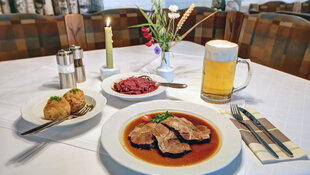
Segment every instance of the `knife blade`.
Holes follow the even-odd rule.
[[[239,106],[239,110],[243,113],[244,113],[246,117],[247,117],[257,126],[263,129],[266,134],[276,143],[279,147],[289,155],[289,157],[293,157],[293,153],[280,141],[264,127],[251,113],[244,109],[240,107]]]

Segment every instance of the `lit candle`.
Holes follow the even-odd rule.
[[[107,68],[112,69],[114,67],[113,64],[113,55],[112,48],[113,50],[112,44],[113,40],[112,42],[112,31],[110,25],[110,17],[109,19],[108,17],[107,22],[105,29],[105,37],[106,53],[106,62]]]

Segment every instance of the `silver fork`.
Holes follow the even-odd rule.
[[[255,131],[248,123],[244,122],[244,121],[240,112],[237,105],[235,104],[230,104],[230,106],[231,112],[234,118],[239,122],[247,127],[254,135],[261,144],[266,148],[268,152],[274,156],[274,157],[278,159],[279,157],[272,149]]]
[[[82,109],[72,114],[61,117],[58,118],[44,124],[40,125],[25,132],[21,133],[21,135],[25,136],[37,133],[48,128],[53,126],[59,124],[68,119],[76,118],[84,115],[88,112],[92,110],[95,107],[92,105],[85,105]]]

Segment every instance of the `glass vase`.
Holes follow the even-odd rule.
[[[173,82],[174,78],[174,69],[175,68],[171,67],[170,63],[170,59],[172,54],[171,52],[162,52],[161,57],[161,64],[157,69],[157,74],[162,77],[166,79],[168,83],[169,82]]]

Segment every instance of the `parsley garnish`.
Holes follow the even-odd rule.
[[[52,101],[53,100],[61,101],[61,97],[55,96],[51,96],[48,103],[50,104]]]
[[[80,90],[76,88],[72,89],[69,91],[74,94],[76,94],[77,90],[78,91]]]
[[[173,114],[172,113],[168,113],[168,111],[164,112],[166,113],[157,114],[157,116],[156,117],[152,119],[152,123],[158,123],[166,119],[171,116],[173,116]]]

